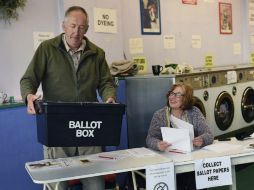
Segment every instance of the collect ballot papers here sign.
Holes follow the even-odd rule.
[[[197,160],[195,163],[195,168],[196,188],[199,189],[227,185],[232,185],[232,179],[231,162],[230,157],[217,157],[215,158],[209,158],[201,160]]]

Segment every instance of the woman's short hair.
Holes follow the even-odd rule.
[[[181,83],[173,84],[171,88],[166,95],[167,99],[167,106],[169,106],[169,102],[168,99],[171,92],[177,87],[181,87],[184,91],[183,102],[182,109],[187,110],[185,109],[190,109],[194,104],[193,92],[193,88],[189,85]]]

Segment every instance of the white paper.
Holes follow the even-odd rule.
[[[232,84],[237,82],[237,75],[236,71],[227,71],[227,84]]]
[[[240,55],[241,53],[241,43],[234,43],[233,46],[233,53],[236,55]]]
[[[189,129],[182,129],[165,127],[161,127],[161,129],[163,141],[165,141],[171,144],[172,144],[169,149],[173,149],[185,152],[191,152],[192,148],[190,141]]]
[[[251,33],[250,36],[251,44],[254,44],[254,33]]]
[[[174,166],[173,162],[168,162],[170,163],[165,163],[156,165],[148,166],[150,167],[146,168],[146,189],[149,190],[175,190],[175,179]]]
[[[213,151],[219,153],[226,152],[238,149],[242,147],[242,145],[231,144],[229,143],[219,142],[217,143],[216,143],[203,147],[204,151],[205,150]]]
[[[249,25],[252,26],[254,25],[254,10],[249,10]]]
[[[189,123],[177,118],[172,115],[169,117],[171,117],[171,121],[178,127],[176,128],[183,129],[188,129],[189,131],[190,141],[192,149],[191,147],[192,151],[193,150],[193,146],[192,142],[194,138],[194,130],[193,125]]]
[[[163,40],[164,44],[164,48],[167,49],[175,49],[175,35],[164,35]]]
[[[215,3],[215,0],[204,0],[205,3]]]
[[[129,48],[130,54],[142,54],[143,52],[143,39],[141,38],[130,38],[129,41]]]
[[[128,149],[127,152],[133,156],[137,157],[141,157],[152,156],[156,154],[152,151],[144,147],[140,147],[142,148],[136,148]]]
[[[228,185],[232,185],[232,179],[231,162],[230,157],[217,157],[215,158],[207,158],[203,160],[196,160],[195,163],[195,173],[196,185],[197,189],[201,189],[213,187]]]
[[[34,50],[36,50],[40,44],[41,43],[46,40],[50,39],[54,37],[54,33],[52,32],[33,32],[34,48]]]
[[[116,10],[114,9],[95,8],[94,8],[94,28],[95,32],[110,33],[117,33],[117,21]]]
[[[32,162],[26,163],[26,167],[30,169],[28,170],[48,170],[61,168],[72,167],[79,167],[81,166],[94,164],[94,162],[83,156],[79,156],[77,157],[60,158],[56,159],[48,159]]]
[[[192,48],[201,48],[201,36],[199,35],[192,35]]]

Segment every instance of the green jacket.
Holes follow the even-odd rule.
[[[92,102],[97,101],[96,89],[105,102],[109,97],[116,98],[116,91],[113,82],[105,57],[105,52],[87,39],[86,37],[86,47],[80,58],[80,63],[77,72],[75,72],[71,56],[68,54],[63,43],[62,34],[54,38],[46,41],[45,41],[38,47],[32,60],[25,73],[21,79],[20,84],[22,98],[26,103],[26,98],[28,94],[35,94],[41,82],[42,85],[43,95],[43,99],[51,101],[80,102]]]

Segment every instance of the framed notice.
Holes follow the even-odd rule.
[[[140,0],[140,4],[141,20],[141,33],[144,34],[153,34],[157,35],[161,34],[161,26],[160,7],[160,0]]]
[[[219,20],[220,30],[220,34],[232,34],[232,5],[229,3],[221,3],[220,1],[219,6]]]

